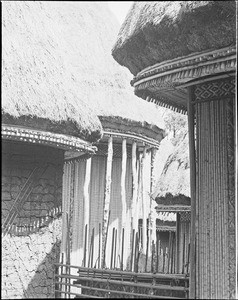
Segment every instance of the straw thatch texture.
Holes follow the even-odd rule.
[[[19,125],[60,133],[72,135],[81,137],[91,141],[97,141],[101,136],[101,125],[99,119],[91,111],[87,106],[84,95],[81,91],[82,87],[78,85],[75,79],[78,75],[68,62],[72,52],[67,42],[66,35],[64,35],[65,23],[65,19],[68,14],[69,9],[72,13],[73,7],[68,5],[59,13],[55,8],[58,4],[51,3],[10,1],[3,3],[3,15],[2,28],[3,36],[2,83],[2,103],[3,123]],[[90,84],[84,86],[85,90],[91,89]],[[80,45],[75,43],[75,53]]]
[[[125,66],[135,75],[143,69],[153,64],[205,50],[213,49],[217,49],[236,44],[236,5],[235,1],[150,1],[146,2],[135,2],[128,14],[126,19],[122,26],[118,35],[117,41],[112,51],[113,56],[121,65]]]
[[[61,56],[64,60],[67,67],[71,72],[70,76],[77,88],[77,102],[86,102],[100,118],[103,122],[106,120],[113,125],[116,117],[119,117],[119,123],[127,125],[127,130],[136,130],[131,125],[135,120],[141,128],[148,128],[160,135],[164,124],[153,103],[147,103],[133,95],[133,89],[130,85],[131,75],[129,71],[119,65],[113,58],[111,54],[111,49],[119,30],[119,25],[105,3],[101,2],[40,2],[29,4],[31,6],[35,5],[37,10],[46,12],[46,22],[53,32],[58,39],[53,42],[49,39],[47,46],[44,52],[47,53],[51,44],[55,47],[60,46]],[[57,24],[57,28],[52,28]]]
[[[184,205],[190,205],[190,175],[188,145],[188,136],[187,131],[184,131],[184,134],[181,140],[175,148],[174,152],[169,156],[165,164],[162,172],[152,196],[158,204],[166,205],[170,206],[183,204]]]

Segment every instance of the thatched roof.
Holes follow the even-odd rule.
[[[121,123],[126,127],[126,131],[132,131],[138,129],[145,130],[145,134],[151,133],[151,137],[163,134],[162,130],[164,126],[163,119],[155,108],[155,104],[147,103],[133,94],[133,89],[129,83],[132,78],[130,73],[127,69],[120,66],[113,58],[111,54],[111,49],[116,38],[119,28],[119,24],[109,9],[105,2],[58,2],[45,2],[40,5],[52,14],[56,23],[60,24],[60,37],[65,39],[61,46],[67,49],[67,66],[70,66],[73,74],[73,79],[78,88],[78,94],[93,110],[99,117],[103,125],[109,125],[119,128]]]
[[[121,28],[115,45],[112,51],[112,55],[118,63],[126,67],[135,75],[143,69],[154,64],[202,51],[223,48],[232,45],[236,45],[236,1],[150,1],[144,2],[135,2],[128,14]]]
[[[84,97],[84,92],[75,79],[78,75],[76,71],[69,63],[70,58],[72,62],[72,50],[67,42],[67,36],[70,24],[69,21],[68,10],[72,14],[74,8],[73,5],[66,5],[63,10],[62,4],[55,2],[33,2],[9,1],[2,4],[3,11],[2,30],[3,45],[2,68],[2,111],[3,117],[2,122],[6,124],[26,126],[31,128],[44,130],[57,133],[61,133],[83,138],[90,141],[96,141],[102,136],[102,128],[99,120],[88,106]],[[74,53],[76,56],[77,48],[81,47],[80,43],[75,43]],[[82,87],[88,91],[91,87],[89,83]],[[65,31],[67,27],[67,34]],[[64,23],[68,20],[67,24]]]
[[[130,73],[127,69],[120,66],[113,58],[111,54],[111,49],[119,30],[119,24],[106,5],[103,3],[92,2],[94,3],[77,3],[81,19],[76,19],[71,15],[71,23],[73,22],[75,30],[74,31],[73,40],[67,40],[71,43],[75,43],[75,38],[79,41],[83,40],[87,42],[87,50],[92,48],[92,53],[88,52],[80,54],[85,56],[85,61],[87,61],[87,67],[80,63],[76,68],[82,75],[81,82],[90,82],[92,69],[97,79],[91,84],[91,88],[85,97],[90,105],[92,105],[99,117],[104,128],[118,129],[131,132],[142,133],[152,138],[156,138],[163,134],[164,125],[162,116],[153,103],[147,103],[134,95],[133,90],[129,82],[132,78]],[[81,26],[84,18],[90,25],[83,30],[77,29],[77,26]],[[92,40],[91,31],[97,31],[97,37]],[[99,26],[100,19],[103,26]],[[92,18],[91,11],[95,12]],[[80,53],[83,50],[79,49]]]
[[[164,166],[163,170],[154,190],[152,197],[158,203],[156,204],[163,207],[166,206],[190,206],[191,201],[190,198],[190,178],[189,155],[188,138],[188,134],[185,130],[185,133],[181,141],[179,142],[174,151],[168,158]]]

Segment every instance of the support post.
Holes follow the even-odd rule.
[[[121,192],[122,210],[122,223],[121,228],[122,226],[121,234],[123,233],[122,231],[126,229],[126,218],[127,214],[126,195],[126,176],[127,158],[127,140],[125,139],[123,139],[122,144],[122,163],[121,182]],[[124,253],[124,249],[122,249],[123,245],[123,241],[121,239],[120,243],[120,247],[121,247],[120,253]],[[125,253],[124,257],[126,258],[127,256],[127,246],[125,249]],[[124,265],[124,263],[122,260],[121,264]],[[123,257],[120,258],[123,260]]]
[[[84,185],[84,227],[82,227],[87,229],[85,229],[84,244],[84,259],[86,264],[87,258],[87,254],[89,238],[89,213],[90,209],[89,206],[90,202],[89,195],[89,188],[91,173],[91,158],[89,158],[86,162],[86,167]]]
[[[106,183],[105,194],[103,212],[103,217],[102,236],[102,263],[101,267],[104,268],[105,266],[105,254],[106,248],[105,250],[106,242],[106,237],[108,230],[107,231],[107,226],[109,226],[108,222],[109,214],[110,201],[111,193],[111,177],[112,169],[113,149],[113,140],[111,136],[110,135],[108,142],[108,153],[107,158],[106,177]]]
[[[180,254],[179,247],[179,239],[180,231],[179,233],[180,225],[180,214],[178,213],[176,213],[176,261],[175,259],[176,263],[176,273],[179,273],[179,252]]]
[[[192,104],[193,96],[193,87],[188,87],[188,122],[189,142],[189,146],[190,168],[190,179],[191,201],[191,241],[190,264],[190,277],[189,292],[189,296],[192,300],[196,298],[196,161],[195,146],[194,123],[194,116],[195,118],[193,103]]]

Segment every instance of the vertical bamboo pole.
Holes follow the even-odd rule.
[[[114,254],[114,260],[113,267],[115,270],[116,266],[116,261],[117,247],[117,228],[115,231],[115,239]]]
[[[127,155],[127,150],[126,143],[127,143],[126,139],[123,139],[122,144],[122,165],[121,182],[121,192],[122,210],[122,228],[125,228],[126,218],[126,189],[125,185],[126,175]]]
[[[66,243],[67,237],[66,218],[66,214],[67,208],[66,204],[67,198],[68,180],[67,179],[69,174],[68,173],[68,163],[64,163],[63,179],[62,196],[62,209],[63,213],[62,222],[63,226],[62,227],[62,238],[61,249],[61,253],[64,254],[63,257],[66,257],[66,248],[67,244]]]
[[[125,229],[123,227],[122,230],[122,240],[121,255],[121,262],[120,269],[123,270],[123,263],[124,249],[124,233]]]
[[[135,218],[134,216],[136,209],[135,205],[136,207],[137,193],[137,178],[136,161],[136,149],[137,145],[136,142],[133,142],[132,147],[132,204],[131,211],[132,229],[136,229],[134,227],[134,220]]]
[[[114,241],[115,231],[115,227],[113,227],[112,239],[111,250],[111,260],[110,267],[111,271],[113,267],[113,263],[114,249]]]
[[[100,268],[100,260],[101,256],[100,258],[101,252],[101,223],[99,223],[99,240],[98,255],[98,268]]]
[[[108,152],[107,157],[106,176],[106,183],[105,194],[103,212],[103,216],[102,235],[102,266],[100,267],[104,268],[105,264],[105,255],[106,247],[105,249],[106,242],[107,226],[109,226],[108,222],[109,214],[110,201],[111,193],[111,177],[112,169],[113,149],[113,140],[111,136],[110,136],[108,140]]]
[[[179,237],[180,221],[180,214],[178,213],[176,213],[176,255],[175,259],[176,265],[176,273],[179,273]]]
[[[144,147],[143,151],[143,155],[141,159],[141,189],[142,189],[141,193],[142,197],[141,196],[142,204],[142,213],[143,221],[142,225],[143,225],[142,229],[143,243],[143,252],[144,252],[146,248],[146,244],[147,226],[147,222],[146,205],[146,201],[144,193],[145,193],[145,188],[143,182],[144,184],[144,164],[146,153],[146,148]]]
[[[85,255],[84,259],[85,267],[86,265],[87,258],[87,254],[89,239],[89,221],[90,205],[89,192],[89,188],[91,173],[91,158],[89,158],[86,162],[86,167],[84,185],[84,228],[87,228],[85,229],[84,246],[84,250],[85,248],[84,255]]]
[[[196,173],[195,148],[194,125],[194,108],[192,103],[193,97],[193,87],[188,87],[188,117],[189,139],[189,145],[190,167],[190,178],[191,200],[191,260],[190,258],[191,264],[189,292],[190,298],[195,299],[196,295],[196,260],[195,256],[196,252],[196,235],[195,237],[196,231]]]
[[[127,140],[125,139],[123,139],[122,144],[122,164],[121,183],[121,192],[122,210],[122,230],[124,229],[125,231],[126,227],[126,219],[127,213],[126,194],[126,176],[127,158]],[[127,253],[128,247],[125,247],[125,257],[127,257]],[[124,245],[122,245],[122,239],[120,242],[120,248],[124,247]],[[120,253],[124,252],[124,249],[121,249]],[[120,236],[120,233],[117,234]],[[123,257],[120,258],[123,259]],[[123,260],[122,263],[123,265]]]
[[[150,197],[150,201],[149,216],[149,245],[151,245],[151,241],[154,240],[156,240],[156,223],[155,214],[153,213],[152,202],[152,197]],[[155,170],[154,165],[157,148],[152,148],[151,151],[151,160],[150,165],[151,163],[150,170],[150,195],[153,193],[155,185]]]
[[[138,184],[137,179],[138,181],[137,174],[137,165],[136,167],[137,161],[137,154],[136,156],[137,148],[137,143],[134,141],[132,144],[132,203],[130,212],[131,220],[131,226],[130,239],[130,243],[131,247],[133,247],[134,241],[134,237],[133,235],[136,228],[135,227],[136,212],[137,192]],[[130,266],[129,264],[130,271],[132,267],[132,261],[130,261]],[[133,256],[131,254],[131,260],[133,260]],[[123,259],[127,259],[126,255],[124,253],[125,258]],[[132,249],[133,248],[130,248],[130,253]]]

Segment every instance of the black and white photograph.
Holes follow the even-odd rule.
[[[238,299],[237,188],[237,47],[238,1],[8,1],[1,1],[2,56],[1,60],[2,174],[1,212],[2,220],[1,259],[1,299],[119,298],[152,299]]]

